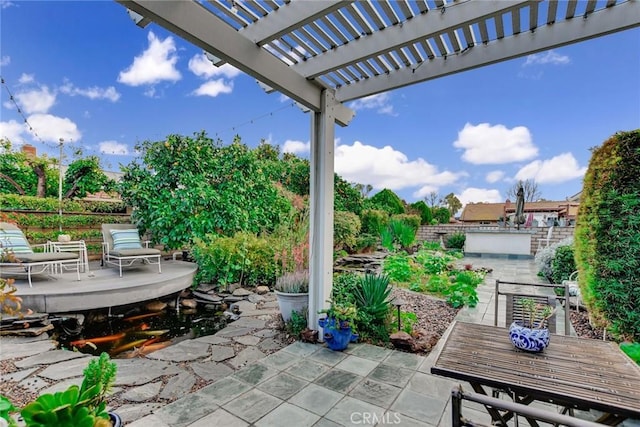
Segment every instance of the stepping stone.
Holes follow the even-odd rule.
[[[272,329],[264,329],[253,333],[253,335],[264,338],[267,337],[272,337],[276,335],[277,335],[277,331],[276,331]]]
[[[147,355],[148,358],[153,359],[177,362],[191,361],[203,358],[209,355],[209,344],[191,340],[186,340],[179,343],[151,353]]]
[[[160,417],[154,414],[150,414],[134,421],[134,422],[127,424],[127,427],[169,427]]]
[[[263,352],[258,349],[254,347],[247,347],[236,355],[237,356],[229,360],[229,362],[233,367],[238,368],[242,367],[249,363],[262,359],[266,356]]]
[[[200,337],[194,339],[194,341],[203,342],[211,344],[226,344],[231,342],[229,339],[225,338],[215,335],[209,335]]]
[[[194,291],[192,293],[194,297],[198,300],[200,300],[206,302],[214,303],[218,303],[218,304],[222,302],[222,298],[216,295],[208,295],[210,294]]]
[[[46,387],[50,384],[38,376],[32,376],[34,377],[29,377],[21,381],[19,385],[33,392],[37,392]]]
[[[39,394],[54,393],[67,390],[71,385],[76,385],[80,386],[83,380],[83,377],[75,377],[58,382],[48,387],[41,390]]]
[[[159,396],[160,398],[173,400],[184,396],[188,394],[196,381],[196,377],[187,372],[171,377],[166,384],[163,389]]]
[[[260,296],[262,295],[254,294],[252,294],[248,296],[248,301],[252,303],[258,303],[262,301],[264,301],[264,297]]]
[[[153,382],[155,383],[150,383],[130,389],[120,395],[120,398],[124,399],[128,401],[139,402],[143,402],[155,398],[158,394],[162,386],[162,382]]]
[[[259,348],[264,351],[270,351],[282,349],[284,345],[280,342],[271,338],[268,338],[258,344],[258,348]]]
[[[114,361],[118,367],[115,383],[117,385],[140,385],[145,384],[165,375],[174,375],[185,371],[179,367],[163,361],[144,359],[115,359]]]
[[[90,359],[97,359],[96,357],[86,358],[82,357],[61,362],[48,366],[46,369],[39,373],[39,376],[53,380],[60,380],[77,376],[82,375],[84,370],[87,366]]]
[[[233,322],[231,325],[235,327],[251,328],[255,329],[260,328],[265,328],[266,322],[265,320],[258,319],[251,317],[243,317]]]
[[[30,375],[38,369],[36,368],[29,368],[31,369],[26,369],[14,372],[13,373],[3,374],[2,379],[3,382],[6,381],[20,382],[21,381]]]
[[[252,292],[247,290],[248,289],[241,288],[237,288],[239,289],[234,290],[232,295],[238,297],[246,297],[252,294]]]
[[[235,356],[235,352],[233,348],[219,345],[212,345],[211,348],[212,354],[210,360],[217,362],[220,362],[231,358]]]
[[[227,338],[246,335],[252,332],[252,328],[241,327],[227,326],[227,327],[217,332],[214,336],[220,337]]]
[[[160,403],[143,403],[141,404],[126,404],[119,407],[114,411],[122,418],[123,423],[127,425],[131,422],[138,419],[157,411],[164,405]]]
[[[226,296],[228,297],[224,297],[224,302],[229,303],[227,304],[236,303],[243,301],[243,297],[231,296]]]
[[[15,362],[16,367],[21,368],[26,368],[46,364],[48,365],[64,361],[85,357],[89,357],[89,355],[84,353],[65,350],[52,350],[54,351],[49,351],[32,356],[26,358]],[[87,361],[84,363],[88,363],[88,359]]]
[[[201,362],[191,363],[191,367],[195,374],[201,378],[208,381],[216,381],[222,378],[226,377],[230,375],[234,372],[231,368],[221,363]]]
[[[5,360],[37,355],[50,350],[55,350],[56,346],[55,342],[51,340],[44,340],[8,345],[4,345],[5,336],[3,339],[2,351],[0,351],[0,360]]]
[[[260,343],[261,338],[251,335],[244,335],[246,336],[235,337],[234,340],[235,341],[241,344],[249,346],[254,346]]]

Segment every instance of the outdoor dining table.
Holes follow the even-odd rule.
[[[616,425],[629,418],[640,419],[640,367],[621,351],[615,343],[598,340],[559,335],[552,335],[550,344],[543,352],[533,353],[516,349],[511,342],[507,328],[456,321],[452,328],[430,373],[468,382],[476,393],[490,394],[492,390],[505,390],[518,403],[527,405],[534,401],[554,403],[566,409],[596,410],[602,413],[597,422],[608,425]],[[503,422],[514,417],[513,413],[498,411],[495,407],[486,407],[494,422]],[[536,425],[535,421],[529,420],[530,425]]]

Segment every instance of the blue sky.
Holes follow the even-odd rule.
[[[348,181],[374,185],[375,191],[389,187],[410,203],[434,191],[443,196],[453,191],[462,202],[502,202],[515,179],[536,179],[544,199],[563,200],[579,191],[592,149],[617,131],[640,128],[640,29],[635,29],[435,80],[349,103],[357,115],[347,128],[336,127],[336,171]],[[0,136],[11,140],[17,146],[30,142],[41,153],[57,156],[59,138],[63,138],[68,163],[73,147],[81,147],[86,154],[100,155],[105,169],[115,170],[137,157],[132,147],[140,140],[161,140],[170,133],[189,135],[202,130],[228,144],[236,133],[252,148],[263,139],[301,156],[307,157],[311,118],[278,93],[266,94],[252,78],[226,65],[217,69],[204,58],[201,50],[154,24],[142,29],[134,25],[123,6],[111,1],[0,1],[0,66],[4,81],[0,101]],[[22,112],[9,100],[8,88]],[[36,136],[25,126],[23,115],[31,126]]]

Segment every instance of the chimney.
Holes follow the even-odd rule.
[[[37,148],[29,144],[24,144],[22,147],[21,151],[26,154],[27,158],[35,158],[37,154]]]

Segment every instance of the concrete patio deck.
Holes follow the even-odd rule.
[[[450,390],[460,383],[430,374],[430,369],[437,357],[443,338],[438,346],[426,357],[365,344],[352,344],[343,352],[333,352],[323,346],[297,342],[196,392],[169,404],[151,414],[128,425],[132,427],[145,427],[186,426],[190,427],[221,426],[229,427],[244,426],[275,427],[391,425],[408,426],[451,426]],[[480,303],[473,309],[465,308],[456,316],[459,321],[493,324],[494,309],[493,300],[495,279],[528,282],[539,282],[533,260],[470,259],[463,262],[494,269],[478,289]],[[490,418],[480,405],[464,401],[464,415],[476,422],[490,424]],[[626,421],[623,426],[639,426],[638,421]],[[467,389],[471,389],[466,383],[461,385]]]

